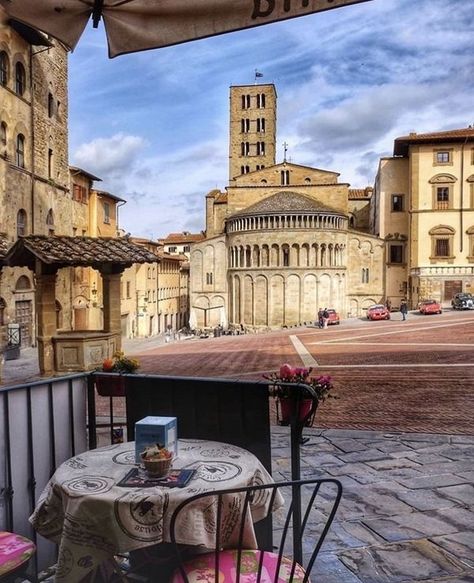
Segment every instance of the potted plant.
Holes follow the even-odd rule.
[[[139,367],[139,360],[128,357],[121,351],[116,351],[112,358],[108,358],[103,361],[102,366],[96,371],[100,373],[118,373],[118,375],[100,374],[95,374],[95,383],[98,394],[102,396],[125,396],[125,385],[126,379],[121,375],[135,373]]]
[[[308,426],[312,425],[318,405],[328,398],[336,398],[330,392],[333,387],[330,375],[311,376],[312,368],[305,368],[293,367],[288,364],[283,364],[280,368],[278,373],[272,373],[263,377],[272,382],[269,393],[277,400],[277,417],[279,424],[286,425],[290,423],[292,416],[297,416],[298,421]]]

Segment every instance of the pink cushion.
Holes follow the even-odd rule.
[[[33,542],[19,535],[4,531],[0,531],[0,576],[13,572],[19,568],[28,561],[34,553],[36,548]]]
[[[211,552],[199,556],[185,563],[184,567],[189,583],[215,583],[215,554]],[[240,583],[256,583],[258,574],[260,557],[261,552],[256,550],[244,550],[241,556]],[[237,561],[238,551],[234,550],[220,551],[218,583],[234,583],[237,579]],[[302,582],[305,574],[304,569],[297,563],[292,580],[290,576],[293,562],[283,556],[277,583],[286,583],[291,580],[295,583]],[[278,559],[278,555],[270,552],[264,552],[260,583],[274,583]],[[172,577],[170,583],[184,583],[181,572],[177,569]]]

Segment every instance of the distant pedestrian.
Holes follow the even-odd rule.
[[[402,315],[402,319],[404,322],[407,318],[408,310],[407,300],[403,299],[400,304],[400,311]]]
[[[389,312],[391,311],[392,303],[391,305],[391,300],[388,298],[386,301],[386,307]]]
[[[322,315],[323,323],[323,328],[327,328],[329,320],[329,312],[327,308],[326,307],[323,311]]]
[[[318,311],[318,316],[317,314],[318,320],[318,326],[321,330],[323,327],[323,309],[320,308]]]

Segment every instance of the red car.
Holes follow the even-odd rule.
[[[367,315],[368,320],[389,320],[391,316],[390,317],[390,312],[385,305],[374,305],[368,308]]]
[[[328,309],[329,316],[328,325],[339,325],[340,323],[340,319],[339,315],[336,311],[335,309]]]
[[[428,299],[420,302],[419,307],[419,312],[424,315],[431,314],[442,314],[442,308],[440,303],[432,299]]]

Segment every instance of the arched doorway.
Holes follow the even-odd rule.
[[[33,302],[31,299],[27,299],[27,293],[32,291],[32,285],[29,278],[25,275],[21,275],[18,279],[15,286],[15,293],[16,297],[15,302],[15,322],[20,325],[21,345],[23,347],[30,347],[32,343],[33,317]]]

